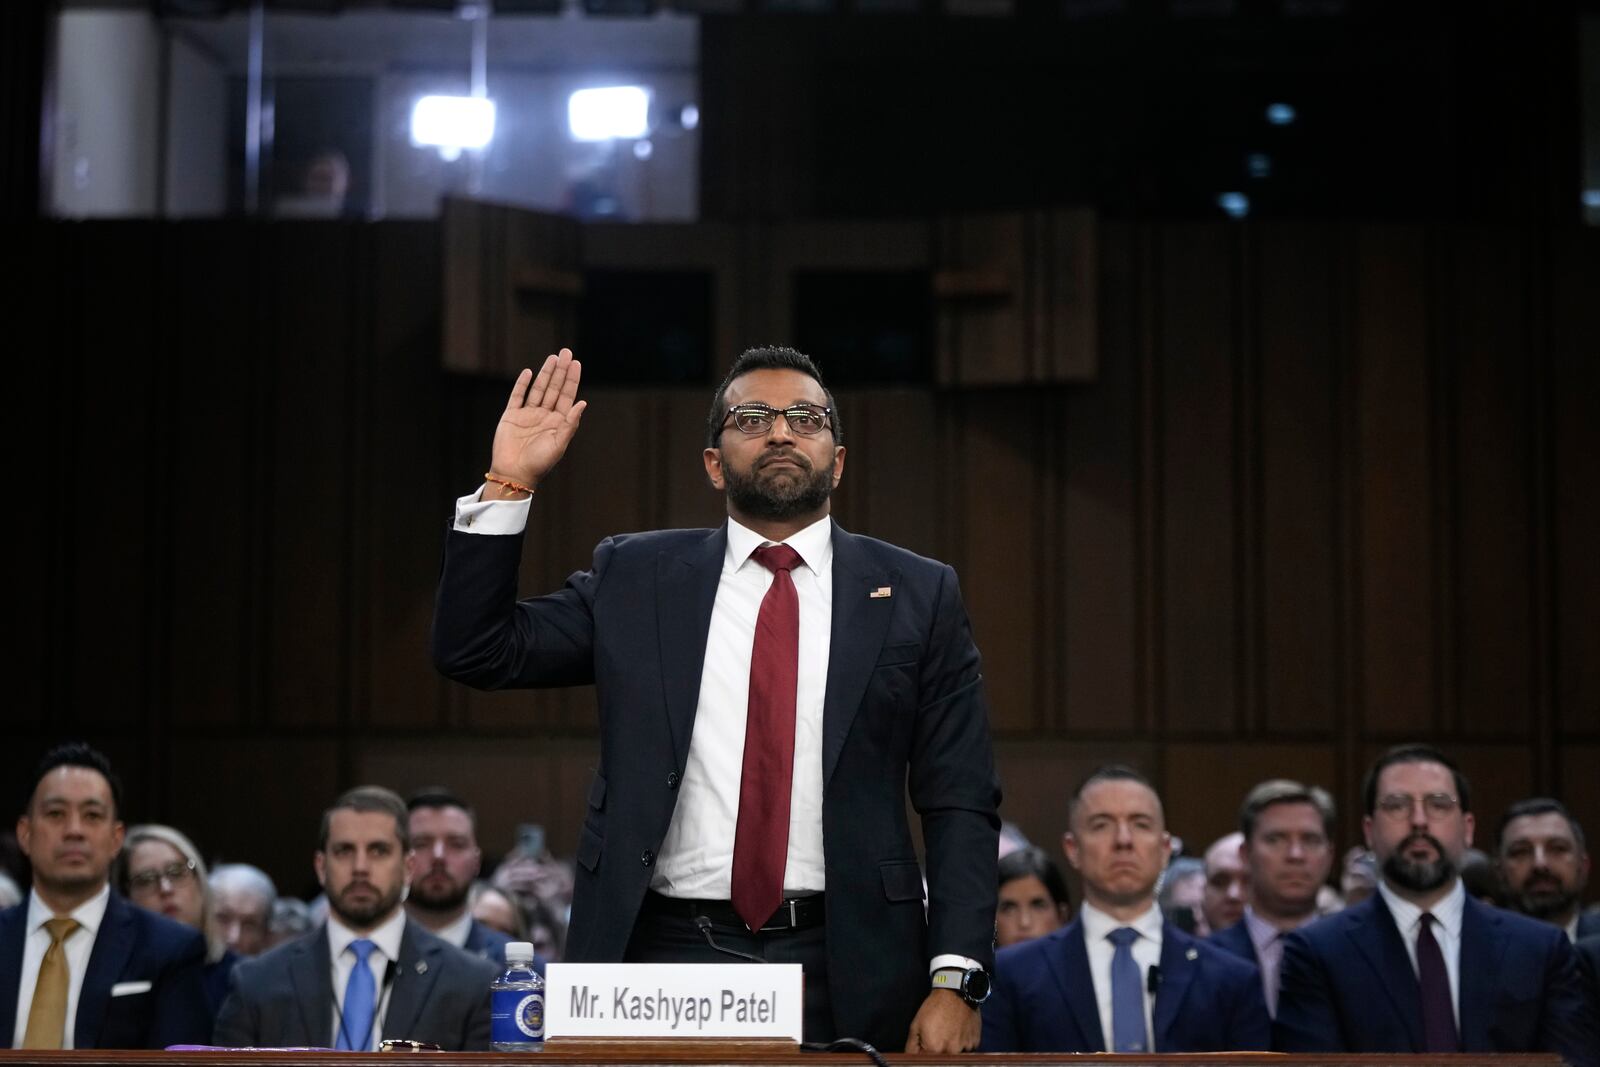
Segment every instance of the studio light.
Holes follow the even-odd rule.
[[[413,145],[438,147],[442,154],[486,147],[493,138],[495,125],[495,102],[487,98],[438,95],[420,97],[414,106],[411,121],[411,138]]]
[[[578,90],[570,95],[568,107],[569,130],[574,140],[591,142],[643,137],[648,133],[649,92],[640,86],[613,86]]]

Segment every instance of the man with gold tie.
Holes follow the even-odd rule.
[[[200,932],[130,904],[110,887],[109,871],[123,841],[121,790],[107,758],[85,744],[60,745],[45,755],[34,777],[34,787],[16,827],[18,841],[33,867],[33,886],[25,902],[0,914],[0,1037],[9,1047],[51,1049],[154,1048],[208,1040],[211,1022],[202,983],[205,943]]]

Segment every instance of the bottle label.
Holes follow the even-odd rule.
[[[493,995],[491,1017],[491,1040],[496,1043],[519,1043],[544,1040],[544,992],[537,990],[515,989],[511,990],[496,990]]]

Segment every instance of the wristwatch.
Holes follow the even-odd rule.
[[[941,968],[935,971],[931,978],[932,987],[936,989],[947,989],[958,993],[969,1006],[976,1008],[989,998],[991,991],[991,978],[982,968],[975,967],[970,969],[952,968]]]

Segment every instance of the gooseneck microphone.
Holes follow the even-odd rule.
[[[712,921],[709,917],[701,915],[694,917],[694,922],[711,948],[716,952],[752,963],[767,963],[768,961],[759,957],[719,945],[712,936]]]

